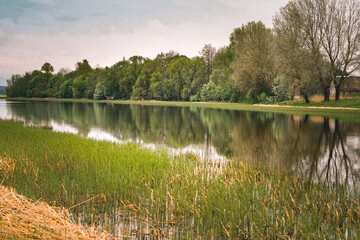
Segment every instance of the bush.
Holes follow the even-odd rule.
[[[273,87],[273,92],[274,96],[269,99],[272,102],[280,102],[291,99],[290,98],[290,94],[291,88],[290,80],[289,82],[285,77],[278,77],[274,80]]]
[[[200,95],[201,101],[217,101],[221,100],[220,89],[211,79],[207,84],[204,84],[200,92]]]
[[[268,97],[266,93],[264,92],[263,92],[258,96],[257,97],[257,101],[262,103],[266,103],[266,101]]]
[[[104,87],[102,83],[100,81],[96,86],[93,98],[96,100],[102,100],[106,98],[105,95],[104,91]]]
[[[200,97],[199,93],[196,94],[190,97],[190,101],[193,102],[197,102],[201,101],[201,97]]]

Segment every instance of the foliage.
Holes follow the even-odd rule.
[[[272,99],[272,102],[280,102],[291,99],[290,98],[291,84],[291,83],[289,79],[285,79],[284,77],[278,77],[274,79],[273,92],[274,95]]]
[[[211,80],[206,84],[204,84],[200,92],[200,101],[217,101],[221,100],[221,92],[219,87]]]
[[[271,29],[266,28],[264,24],[260,22],[251,22],[246,25],[244,25],[240,28],[234,30],[235,56],[233,64],[233,72],[232,77],[236,85],[241,86],[244,95],[253,98],[263,92],[268,92],[272,90],[273,81],[276,75],[276,72],[272,46],[273,36]]]
[[[96,100],[101,100],[106,99],[105,93],[105,89],[102,82],[99,82],[96,86],[93,98]]]
[[[64,77],[61,73],[57,73],[50,78],[48,86],[48,92],[49,96],[54,97],[60,96],[59,95],[60,88],[64,81],[65,81]]]
[[[45,74],[50,75],[53,71],[54,73],[54,69],[53,67],[50,63],[46,62],[46,64],[45,62],[41,68],[41,72],[42,70]]]
[[[59,92],[60,97],[65,98],[72,98],[73,96],[72,81],[70,80],[65,81],[60,87],[60,91]]]

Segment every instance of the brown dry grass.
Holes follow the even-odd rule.
[[[71,221],[70,214],[67,209],[56,208],[52,207],[45,203],[41,202],[34,202],[16,193],[13,189],[9,189],[3,186],[0,186],[0,239],[109,239],[111,238],[109,234],[105,232],[98,232],[93,227],[88,229],[80,225],[75,224]]]
[[[34,202],[16,193],[13,189],[9,189],[3,186],[0,186],[0,238],[3,239],[29,239],[27,238],[36,239],[109,239],[110,235],[104,232],[99,232],[92,228],[87,229],[80,225],[75,224],[71,221],[70,214],[66,209],[56,208],[52,207],[45,203],[41,202]]]
[[[316,95],[314,95],[310,97],[310,101],[313,102],[323,102],[324,98],[324,96],[320,94]],[[345,96],[341,94],[340,99],[351,99],[358,98],[360,97],[349,95],[345,95]],[[333,94],[330,95],[330,100],[335,100],[335,95]],[[303,98],[299,98],[300,101]]]
[[[108,233],[96,231],[94,227],[88,228],[78,224],[74,224],[71,219],[71,215],[67,209],[52,207],[43,202],[34,202],[21,195],[17,194],[14,189],[9,189],[1,185],[1,178],[0,180],[0,239],[111,239],[111,237]],[[0,156],[0,171],[1,175],[12,175],[15,167],[15,162],[10,158],[4,158]]]

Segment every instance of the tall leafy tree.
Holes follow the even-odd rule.
[[[87,82],[84,76],[79,76],[81,77],[78,77],[74,80],[72,85],[73,97],[76,98],[86,98],[86,92]]]
[[[54,72],[54,67],[49,63],[47,62],[43,64],[41,68],[41,72],[42,70],[45,74],[50,75]]]
[[[213,68],[216,52],[216,48],[214,47],[210,44],[206,44],[202,49],[200,52],[200,54],[204,61],[206,65],[206,70],[207,82],[210,81],[210,75],[212,74]]]
[[[80,75],[84,75],[88,74],[93,71],[93,70],[89,63],[87,59],[85,59],[81,62],[77,62],[77,64],[75,66],[76,70]]]
[[[25,97],[26,95],[26,93],[29,87],[30,82],[32,78],[31,73],[27,73],[23,76],[22,76],[19,74],[12,75],[10,79],[8,80],[7,81],[7,87],[6,92],[7,96],[12,97]]]
[[[29,87],[26,94],[28,98],[29,97],[46,97],[47,95],[48,83],[48,79],[46,75],[40,71],[36,70],[31,73],[32,78],[29,83]]]
[[[156,70],[156,62],[152,60],[146,60],[143,66],[140,74],[135,83],[133,90],[132,98],[135,99],[151,99],[152,97],[150,86],[152,75]]]
[[[233,72],[232,76],[235,83],[243,89],[247,95],[254,97],[262,92],[271,92],[273,81],[276,76],[275,63],[273,56],[273,35],[271,29],[269,29],[261,22],[251,22],[246,25],[244,25],[240,28],[236,29],[233,34],[235,45],[235,59],[233,63]]]
[[[129,63],[126,69],[126,72],[124,76],[120,80],[120,86],[119,86],[122,98],[126,99],[130,99],[132,95],[133,87],[135,83],[141,72],[142,67],[145,59],[143,57],[139,56],[131,56],[128,61]]]
[[[62,74],[59,72],[51,77],[49,81],[48,88],[48,92],[49,96],[54,97],[60,96],[59,95],[59,93],[60,87],[65,80],[63,74]]]
[[[185,57],[181,57],[180,59],[175,59],[170,63],[168,67],[169,79],[174,84],[175,88],[175,92],[178,101],[185,100],[189,100],[191,95],[193,94],[197,87],[201,86],[203,82],[203,76],[204,64],[203,60],[199,57],[192,59]]]

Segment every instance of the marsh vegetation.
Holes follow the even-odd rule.
[[[304,179],[299,179],[284,171],[258,167],[242,162],[232,160],[222,165],[216,165],[201,161],[194,155],[183,155],[171,157],[164,153],[147,150],[133,144],[119,145],[115,143],[85,139],[79,136],[23,127],[21,123],[1,121],[1,155],[6,157],[9,166],[14,166],[0,172],[3,184],[14,187],[22,194],[31,198],[70,208],[76,221],[83,223],[100,225],[114,235],[127,233],[137,236],[147,235],[178,238],[211,237],[250,238],[284,238],[289,236],[299,238],[331,238],[335,236],[342,238],[357,238],[359,234],[359,222],[360,206],[358,202],[358,194],[350,191],[346,186],[318,183]]]

